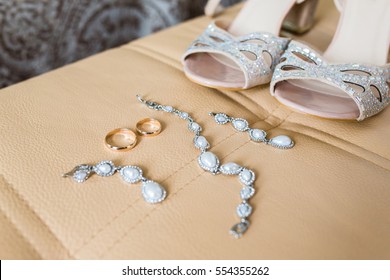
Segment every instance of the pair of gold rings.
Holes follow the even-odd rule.
[[[127,151],[132,149],[136,146],[137,142],[137,136],[131,129],[125,128],[119,128],[111,131],[106,135],[105,140],[105,145],[110,149],[116,151]],[[146,137],[152,137],[158,135],[161,131],[162,127],[160,122],[158,120],[151,118],[147,118],[140,121],[136,123],[136,130],[139,135]]]

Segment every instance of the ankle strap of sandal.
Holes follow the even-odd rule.
[[[212,17],[218,14],[224,10],[224,7],[220,4],[221,0],[208,0],[204,9],[204,12],[206,16]]]
[[[208,1],[205,6],[204,11],[204,12],[206,16],[213,17],[221,13],[225,8],[221,3],[221,0],[208,0]],[[296,3],[299,4],[307,0],[297,0],[296,1]],[[336,1],[338,0],[334,0]],[[311,0],[308,0],[309,1]]]
[[[338,11],[341,12],[343,10],[345,3],[345,1],[343,0],[334,0],[334,3]]]

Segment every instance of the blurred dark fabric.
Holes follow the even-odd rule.
[[[107,49],[117,46],[196,16],[202,14],[206,0],[91,0],[0,0],[0,88],[4,87]],[[240,0],[225,0],[223,4],[227,6],[234,3],[240,2]]]

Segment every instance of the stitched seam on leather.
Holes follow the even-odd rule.
[[[10,190],[13,195],[26,207],[27,211],[34,215],[37,219],[42,224],[43,228],[47,230],[47,232],[53,236],[54,240],[56,240],[60,246],[61,246],[68,257],[73,258],[69,251],[67,249],[54,233],[52,231],[49,227],[42,219],[34,210],[24,198],[21,194],[19,194],[13,186],[7,181],[3,175],[2,174],[2,178],[4,178],[5,182],[7,182],[6,186],[8,190]]]
[[[143,55],[149,58],[159,61],[159,62],[178,70],[182,73],[182,69],[179,67],[174,66],[170,65],[163,61],[155,58],[156,57],[151,56],[150,53],[160,56],[162,56],[170,60],[175,64],[179,63],[174,59],[162,53],[157,52],[144,46],[138,45],[135,43],[133,43],[126,46],[129,46],[120,48],[134,51]],[[259,104],[248,98],[246,96],[242,91],[236,91],[238,92],[253,104],[260,107],[262,111],[266,112],[267,116],[263,119],[263,121],[272,126],[272,124],[267,121],[273,114],[276,110],[280,108],[282,106],[279,104],[270,112],[269,112],[263,107]],[[217,91],[234,102],[239,105],[242,105],[234,99],[229,96],[226,95],[225,92],[219,89],[215,88],[216,89],[212,88],[210,89]],[[260,117],[258,115],[253,112],[242,106],[252,114],[258,117]]]
[[[147,57],[155,60],[164,64],[168,66],[172,66],[163,61],[155,58],[154,57],[149,55],[147,52],[153,53],[154,54],[163,56],[176,63],[177,61],[168,56],[159,53],[151,49],[147,48],[143,46],[137,45],[133,43],[134,44],[127,45],[130,46],[122,49],[132,50],[143,55]],[[263,121],[272,126],[272,124],[266,121],[272,116],[274,115],[272,114],[282,106],[279,104],[270,112],[269,112],[259,104],[250,99],[241,91],[236,91],[238,92],[247,99],[251,103],[257,105],[263,111],[267,113],[267,115],[263,120]],[[220,93],[224,96],[228,98],[238,105],[242,107],[248,111],[252,114],[258,117],[260,117],[258,115],[253,112],[248,110],[249,109],[241,105],[241,103],[236,100],[225,94],[225,92],[219,89],[215,88],[211,88],[209,89],[217,91]],[[182,71],[183,70],[179,67],[172,67],[176,69],[178,69],[181,73]],[[146,53],[142,51],[141,50],[147,51],[146,52]],[[277,118],[276,116],[273,117]]]
[[[329,143],[322,140],[314,137],[310,135],[294,130],[290,128],[282,128],[287,131],[291,131],[308,137],[329,145],[330,145],[357,157],[367,161],[387,171],[390,171],[390,169],[388,169],[360,155],[353,153],[342,148],[334,144]],[[368,153],[383,159],[387,161],[389,161],[389,159],[385,158],[378,154],[353,143],[345,140],[329,133],[321,130],[320,129],[309,126],[305,126],[303,127],[309,128],[320,133],[322,133],[334,138],[338,140],[354,146],[367,152]],[[288,119],[288,117],[296,113],[292,111],[281,123],[276,126],[271,128],[270,130],[280,126],[280,125]],[[292,124],[296,126],[301,126],[303,125],[293,122]]]
[[[155,208],[149,212],[140,219],[138,221],[135,225],[132,226],[129,230],[124,232],[117,240],[102,253],[98,257],[101,258],[112,249],[115,245],[119,243],[125,238],[129,235],[130,232],[140,225],[145,221],[145,219],[149,218],[151,215],[157,208]],[[187,183],[185,184],[179,189],[170,196],[174,196],[197,179],[204,174],[209,173],[205,171],[203,171],[192,179]],[[220,158],[224,159],[243,147],[252,141],[248,140],[247,141],[227,154]],[[237,132],[233,134],[224,139],[225,140],[238,133],[240,132]],[[191,163],[197,160],[196,159],[196,158],[189,162]]]
[[[98,229],[98,231],[93,234],[83,242],[81,246],[70,254],[75,255],[79,252],[95,238],[105,229],[121,216],[123,214],[133,207],[137,202],[141,200],[140,198],[137,198],[133,203],[129,205],[124,209],[122,210],[108,222]],[[196,157],[186,163],[174,172],[166,177],[165,179],[160,182],[163,183],[178,173],[192,163],[197,160],[198,156],[196,156]],[[214,145],[213,146],[213,147],[217,147],[218,145],[232,137],[237,134],[241,132],[237,131],[236,131],[222,139]],[[250,125],[254,125],[262,121],[257,121]],[[176,193],[174,193],[169,196],[172,197],[170,196]]]
[[[133,207],[137,202],[141,200],[140,198],[137,198],[133,203],[129,205],[117,215],[107,223],[99,229],[96,233],[92,234],[89,238],[84,241],[81,246],[72,253],[74,255],[78,253],[79,252],[95,238],[105,229],[116,220],[123,214]],[[198,156],[194,158],[182,166],[173,173],[169,175],[164,179],[163,179],[161,183],[163,183],[178,173],[192,163],[197,160]],[[226,140],[230,138],[240,132],[236,132],[229,135],[215,144],[214,147],[218,145]],[[170,193],[170,197],[174,195],[176,192],[171,194]],[[155,210],[150,210],[153,211]]]
[[[181,74],[183,72],[181,68],[180,67],[176,67],[169,64],[152,56],[148,53],[147,52],[154,54],[163,56],[175,63],[173,64],[179,63],[175,60],[163,54],[161,54],[151,49],[132,43],[134,44],[127,45],[130,47],[122,48],[127,50],[134,51],[147,57],[155,60],[166,65],[178,70]],[[257,103],[250,99],[246,97],[246,95],[239,91],[237,92],[239,92],[251,103],[258,106],[262,111],[266,112],[268,116],[264,119],[268,119],[271,116],[273,112],[280,108],[280,104],[278,104],[276,108],[273,109],[270,113],[262,107]],[[233,102],[247,110],[249,110],[248,109],[236,100],[225,94],[225,92],[220,90],[221,89],[214,88],[210,88],[210,90],[214,90],[219,92],[220,93],[225,97],[233,101]],[[259,116],[251,111],[248,111],[254,115],[254,116],[259,117]]]
[[[274,113],[274,112],[280,108],[282,108],[281,107],[280,103],[276,108],[271,111],[262,121],[256,121],[256,123],[259,122],[264,122],[272,126],[272,124],[267,121],[271,116],[275,116],[273,117],[280,119],[272,114]],[[138,45],[134,46],[149,51],[158,55],[161,55],[174,61],[172,58],[165,55],[144,47],[145,46],[136,46]],[[347,142],[348,143],[360,148],[376,156],[383,158],[383,157],[377,154],[362,147],[357,145],[350,142]],[[346,141],[341,138],[335,136],[323,131],[313,127],[307,126],[308,127],[336,138],[342,141]],[[357,156],[362,159],[366,160],[371,163],[384,169],[389,170],[379,165],[372,161],[362,157],[362,156],[354,154],[350,152],[349,153]],[[294,112],[292,111],[285,119],[281,120],[280,124],[277,125],[270,128],[269,130],[271,130],[279,126]],[[227,97],[232,100],[239,104],[237,101],[228,96],[222,91],[218,89],[214,89],[226,97]],[[303,135],[310,136],[293,130],[289,130]],[[154,58],[148,55],[149,54],[141,53],[144,55],[154,59]],[[131,47],[127,48],[128,49],[129,49],[139,52]],[[239,92],[243,95],[246,95],[241,91],[237,91]],[[252,113],[252,114],[257,116],[256,114],[251,111],[248,112]],[[251,100],[250,101],[256,105],[259,105]],[[165,64],[167,64],[165,62],[158,60],[161,62]],[[319,140],[324,143],[330,144],[329,143]],[[265,111],[266,111],[263,107],[259,106]],[[316,139],[318,140],[317,138],[312,137],[310,138]],[[131,46],[133,44],[131,44],[127,46]],[[300,124],[294,123],[292,123],[298,125]],[[332,145],[333,146],[337,147],[338,146]],[[387,160],[386,158],[383,159]],[[288,130],[290,129],[285,129]]]
[[[180,62],[162,53],[158,52],[154,50],[141,45],[139,45],[135,42],[120,48],[127,50],[134,51],[147,57],[155,60],[166,65],[178,70],[182,73],[182,68],[168,64],[161,60],[156,58],[152,55],[150,53],[158,56],[162,56],[168,59],[173,62],[173,64],[180,64]],[[267,113],[267,116],[262,121],[266,123],[271,126],[273,125],[267,121],[273,114],[277,110],[282,107],[280,103],[269,113],[266,109],[256,102],[246,97],[245,93],[241,91],[237,91],[243,96],[251,103],[259,107],[262,111]],[[237,104],[242,105],[236,100],[225,94],[225,92],[217,88],[210,88],[217,91]],[[255,112],[249,111],[247,107],[241,106],[252,114],[259,117]],[[276,119],[281,119],[275,116],[274,116]]]
[[[75,255],[78,253],[95,238],[105,229],[126,212],[130,209],[137,203],[142,199],[138,198],[133,203],[122,210],[108,222],[98,229],[98,231],[93,234],[83,242],[81,246],[70,254]],[[197,160],[198,156],[195,157],[195,158],[186,163],[178,169],[173,173],[169,175],[164,179],[163,179],[162,183],[164,182],[178,173],[192,163]],[[228,135],[224,138],[214,144],[213,147],[217,147],[220,144],[224,142],[237,134],[242,133],[238,131],[234,131],[234,129],[232,129],[234,132]],[[281,125],[291,114],[291,112],[286,118],[281,121],[278,125],[267,130],[266,129],[267,132]],[[252,126],[258,124],[256,123],[260,123],[263,121],[258,119],[258,120],[251,124],[249,125]],[[176,192],[171,194],[170,193],[170,197],[174,195]],[[224,158],[229,155],[231,154],[229,152],[229,154],[223,157]],[[151,210],[149,213],[153,211],[155,210]]]
[[[140,219],[139,219],[137,223],[126,232],[110,246],[101,254],[99,256],[100,258],[104,256],[107,253],[117,244],[122,240],[133,230],[138,226],[144,222],[155,210],[157,208],[155,208],[152,210]],[[187,183],[183,185],[183,187],[179,189],[174,193],[171,195],[173,196],[180,192],[182,190],[187,186],[193,182],[198,178],[204,174],[209,172],[203,171]],[[227,154],[220,158],[224,159],[235,152],[251,142],[252,141],[248,140],[247,141]],[[220,143],[233,136],[240,132],[237,131],[224,139],[220,142]],[[190,163],[194,162],[196,159],[195,157]],[[280,124],[278,126],[282,124],[280,122]]]
[[[122,47],[121,49],[133,51],[160,62],[166,65],[178,70],[182,73],[182,69],[180,67],[181,63],[174,59],[164,54],[160,53],[157,52],[153,50],[140,45],[138,45],[135,43],[128,45],[128,47]],[[159,56],[161,56],[168,60],[172,61],[172,64],[177,64],[177,66],[171,65],[161,60],[154,57],[154,55]]]
[[[132,204],[128,205],[110,220],[105,224],[101,227],[94,233],[89,237],[83,241],[83,243],[75,250],[70,254],[75,255],[78,253],[93,240],[105,229],[109,226],[114,222],[126,212],[130,209],[134,207],[141,199],[139,196]],[[163,183],[166,179],[161,182]]]
[[[374,162],[359,155],[353,153],[335,145],[324,141],[304,133],[293,130],[289,128],[283,128],[288,131],[292,131],[316,140],[326,144],[330,145],[348,153],[362,159],[375,165],[387,171],[390,171],[386,168],[382,166],[381,166]],[[389,161],[389,160],[383,157],[378,154],[368,150],[362,147],[335,136],[327,132],[321,130],[310,126],[306,126],[304,127],[309,128],[321,133],[325,134],[329,136],[339,140],[340,141],[345,142],[349,144],[359,148],[369,153]],[[284,121],[277,126],[279,126],[288,119],[291,115],[296,113],[294,111],[290,111],[292,112],[283,120]],[[292,123],[297,126],[301,126],[303,125],[296,123]]]
[[[294,130],[290,128],[282,128],[287,131],[291,131],[311,138],[326,144],[330,145],[355,156],[375,165],[387,171],[390,171],[390,169],[388,169],[360,155],[353,153],[342,148],[336,145],[326,142],[322,140],[301,132]],[[373,152],[351,142],[349,142],[343,139],[331,134],[327,132],[311,126],[304,126],[307,128],[311,129],[320,133],[322,133],[346,143],[354,146],[367,152],[368,153],[383,159],[387,161],[389,161],[389,159],[385,158],[377,153]],[[279,124],[265,131],[268,131],[278,127],[283,123],[288,120],[288,118],[293,114],[297,114],[293,111],[291,111],[286,118],[282,120]],[[281,108],[280,104],[276,109],[271,112],[270,115],[263,120],[264,121],[270,117],[271,117],[274,112],[279,108]],[[301,124],[293,122],[292,124],[298,126],[302,126]],[[260,122],[262,121],[258,121],[256,122]],[[269,122],[266,123],[270,124]]]
[[[316,140],[328,145],[332,146],[359,158],[368,162],[386,171],[390,171],[390,169],[388,169],[376,163],[369,159],[365,158],[360,155],[353,153],[350,151],[344,149],[334,144],[327,142],[324,141],[318,138],[316,138],[310,135],[297,131],[290,128],[282,128],[287,131],[291,131],[305,136]],[[311,128],[321,133],[323,133],[348,144],[352,145],[369,153],[379,157],[387,161],[390,161],[390,160],[387,159],[377,154],[362,147],[342,139],[323,131],[319,130],[315,128],[304,126],[307,128]],[[294,123],[294,125],[300,125],[295,123]]]
[[[307,127],[329,136],[352,145],[369,153],[374,155],[387,161],[390,161],[389,159],[382,156],[363,147],[347,141],[341,138],[335,136],[327,132],[320,130],[316,128],[311,127]],[[303,133],[287,128],[286,130],[288,130],[301,134],[320,141],[324,143],[329,144],[342,150],[345,151],[345,150],[337,146],[324,141],[307,134]],[[355,155],[363,159],[368,160],[358,155]],[[296,125],[299,125],[300,127],[300,124],[293,123]]]
[[[250,113],[257,117],[257,118],[261,117],[259,115],[254,113],[254,112],[248,110],[248,108],[244,106],[239,102],[233,98],[227,95],[223,90],[219,89],[213,89],[222,95],[230,100],[231,100],[236,104],[240,106]],[[259,107],[260,108],[259,110],[263,111],[265,116],[264,120],[269,118],[271,114],[275,111],[275,109],[271,111],[271,113],[257,103],[250,99],[240,92],[241,95],[248,100],[249,100],[249,103],[251,103]],[[238,116],[233,116],[236,117],[240,117]]]
[[[35,254],[41,259],[43,259],[43,258],[34,246],[31,241],[27,239],[16,225],[11,219],[10,217],[6,216],[6,215],[3,210],[0,209],[0,215],[4,217],[11,225],[14,229],[16,231],[14,231],[28,246],[31,250]]]
[[[127,236],[131,231],[144,222],[146,218],[150,217],[151,213],[155,212],[155,208],[149,212],[133,226],[118,239],[101,254],[100,253],[99,257],[102,257],[108,252],[117,244]],[[175,195],[179,192],[194,181],[199,177],[205,173],[207,173],[208,172],[204,171],[192,179],[187,183],[183,185],[183,187],[179,189],[170,196],[173,196]],[[248,140],[238,147],[222,157],[220,159],[224,159],[235,152],[252,141]],[[214,147],[235,135],[241,132],[237,131],[236,131],[225,138],[216,144]],[[192,162],[187,164],[183,167],[178,170],[174,173],[167,177],[167,179],[177,173],[182,169],[190,164],[195,161],[196,161],[197,157],[190,161]],[[278,125],[273,128],[275,128],[281,125],[291,114],[291,112],[286,118],[281,121]],[[260,120],[259,120],[254,123],[250,125],[252,125],[257,124],[255,123],[262,121]]]
[[[102,257],[112,249],[115,245],[119,243],[125,238],[129,235],[130,232],[145,221],[145,219],[149,218],[151,214],[156,210],[154,209],[151,211],[142,218],[133,226],[118,239],[110,246],[106,249],[107,250],[98,256]],[[207,172],[204,171],[195,177],[189,182],[184,185],[184,186],[174,193],[171,195],[173,196],[182,190],[202,175]],[[221,158],[223,159],[240,149],[252,141],[248,140],[247,141]],[[294,112],[291,112],[283,121],[278,124],[275,128],[281,125],[284,121],[288,119],[288,117]],[[226,139],[238,133],[239,132],[237,132],[224,139]],[[311,136],[303,134],[304,135],[309,137],[312,138]],[[339,147],[335,146],[336,147],[340,149]]]
[[[44,259],[43,258],[41,255],[32,243],[34,243],[28,239],[27,238],[27,237],[23,235],[21,231],[12,220],[12,219],[5,214],[4,209],[3,211],[0,207],[0,215],[1,215],[7,220],[8,220],[11,225],[15,230],[16,233],[29,247],[40,259]],[[0,180],[1,180],[6,184],[4,185],[9,185],[9,183],[2,174],[1,176],[0,174]]]
[[[118,238],[108,247],[99,255],[99,258],[101,258],[108,252],[117,244],[122,240],[134,229],[144,222],[145,220],[146,219],[151,216],[152,213],[159,207],[161,206],[159,204],[158,207],[154,208],[145,215],[140,219],[139,219],[137,223],[132,226],[128,231],[126,231]],[[203,174],[206,172],[202,172],[195,177],[189,182],[185,184],[175,192],[170,195],[172,197],[173,197],[186,187],[188,185],[194,181]],[[195,160],[191,161],[192,162]]]

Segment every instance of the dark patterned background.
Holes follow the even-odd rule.
[[[192,17],[202,14],[204,5],[208,0],[0,0],[0,88],[4,87],[93,54],[125,43],[134,39],[162,29]],[[241,0],[226,0],[224,5],[230,5]]]

